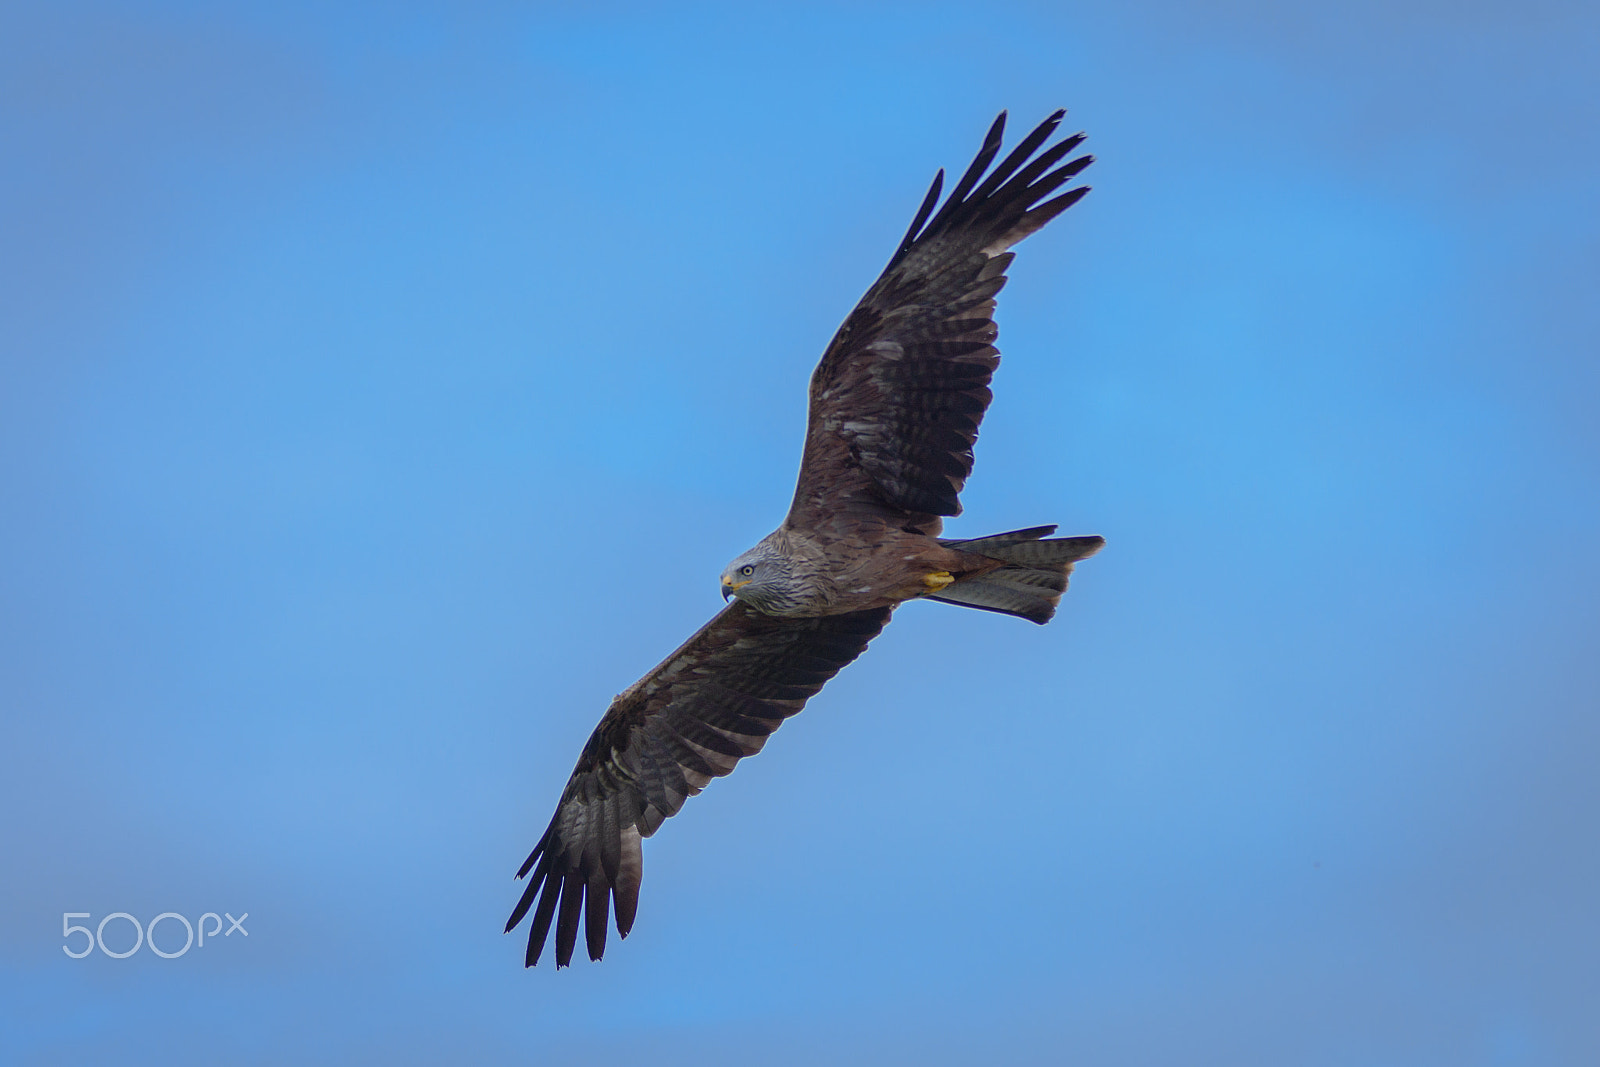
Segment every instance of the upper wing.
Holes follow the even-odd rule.
[[[585,746],[550,824],[517,875],[533,874],[505,929],[515,928],[538,898],[525,958],[527,967],[537,963],[560,902],[555,941],[557,967],[570,964],[582,910],[589,958],[599,960],[605,947],[608,901],[614,900],[617,931],[626,938],[635,918],[642,868],[641,842],[714,777],[729,774],[740,758],[757,753],[785,718],[798,712],[839,670],[855,659],[888,622],[891,607],[800,620],[767,616],[735,600],[662,664],[615,699]]]
[[[1006,250],[1050,221],[1089,191],[1082,186],[1046,202],[1045,198],[1092,162],[1091,155],[1055,165],[1084,140],[1076,134],[1033,156],[1054,132],[1064,113],[1058,110],[1021,142],[985,179],[984,174],[1000,148],[1006,113],[997,118],[977,156],[936,215],[929,219],[943,183],[941,170],[887,268],[840,327],[811,379],[807,438],[789,524],[812,529],[838,510],[910,512],[912,525],[960,513],[958,496],[973,465],[972,447],[991,396],[988,384],[999,359],[992,313],[1012,255]]]

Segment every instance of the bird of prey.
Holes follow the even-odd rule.
[[[992,314],[1016,245],[1079,200],[1088,187],[1050,196],[1093,161],[1087,154],[1062,163],[1084,139],[1080,133],[1045,148],[1065,113],[1057,110],[990,171],[1003,139],[1005,112],[995,120],[974,160],[936,212],[945,173],[941,169],[886,268],[835,334],[810,380],[808,424],[795,497],[781,526],[727,566],[720,579],[727,606],[656,668],[615,698],[584,747],[549,825],[516,876],[529,880],[506,926],[507,933],[533,911],[525,965],[536,965],[554,923],[557,968],[570,964],[581,920],[591,961],[602,958],[610,910],[624,938],[635,922],[642,871],[642,842],[714,778],[728,774],[878,635],[901,602],[923,598],[1013,615],[1041,624],[1051,619],[1074,564],[1103,547],[1100,536],[1050,538],[1054,525],[965,540],[940,539],[943,517],[960,514],[959,495],[973,466],[973,448],[999,358]]]

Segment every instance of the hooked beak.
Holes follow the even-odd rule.
[[[725,602],[731,598],[737,590],[742,588],[750,583],[749,579],[738,581],[731,581],[724,577],[721,584],[722,592]]]

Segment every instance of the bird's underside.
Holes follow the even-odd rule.
[[[940,206],[941,170],[885,271],[841,326],[811,378],[807,435],[794,502],[782,526],[728,566],[721,579],[730,604],[665,661],[613,701],[583,750],[549,826],[517,874],[528,883],[506,926],[508,932],[533,911],[525,964],[535,965],[554,925],[557,967],[570,963],[581,924],[591,960],[602,957],[610,911],[625,938],[635,920],[642,869],[641,842],[710,781],[761,749],[769,735],[865,648],[905,600],[927,598],[1045,622],[1052,616],[1074,564],[1102,547],[1100,537],[1049,538],[1053,525],[967,540],[940,539],[942,517],[956,515],[998,358],[992,312],[1015,246],[1083,196],[1086,186],[1050,196],[1093,160],[1086,155],[1061,163],[1083,140],[1081,133],[1044,148],[1065,113],[1057,111],[990,171],[1003,135],[1005,114],[997,118],[975,160]]]

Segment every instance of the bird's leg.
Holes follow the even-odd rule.
[[[939,571],[924,576],[922,580],[924,586],[930,592],[938,592],[956,580],[948,571]]]

